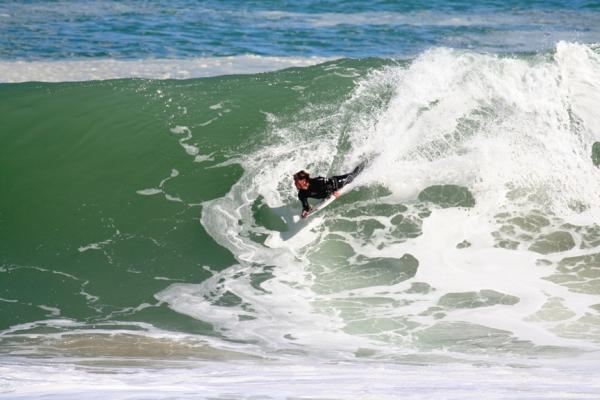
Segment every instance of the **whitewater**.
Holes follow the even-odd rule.
[[[273,142],[281,142],[240,161],[247,172],[225,197],[206,203],[201,221],[217,242],[234,253],[240,264],[212,277],[201,285],[175,285],[157,296],[179,311],[207,318],[239,339],[255,339],[278,349],[301,344],[304,352],[356,351],[364,345],[383,358],[423,347],[449,351],[446,341],[469,327],[474,333],[463,338],[496,352],[490,342],[503,340],[502,351],[545,351],[540,346],[595,347],[594,330],[587,330],[596,303],[593,266],[581,261],[595,258],[598,172],[591,162],[591,145],[597,138],[599,120],[593,110],[599,99],[597,90],[584,90],[597,85],[599,56],[586,46],[560,43],[552,60],[517,60],[444,50],[429,51],[406,68],[391,67],[371,73],[355,90],[350,99],[333,115],[317,124],[335,127],[312,138],[306,137],[317,128],[311,122],[281,127],[274,121]],[[322,175],[349,167],[370,156],[372,165],[357,179],[357,195],[290,240],[269,241],[275,249],[256,241],[258,235],[287,236],[255,223],[256,198],[264,208],[285,217],[295,196],[288,179],[302,165]],[[241,298],[239,307],[208,308],[205,299],[227,291]],[[258,289],[251,283],[258,264],[274,275]],[[386,95],[390,98],[383,107],[368,107]],[[436,206],[426,203],[427,187]],[[479,309],[494,306],[494,313]],[[252,319],[240,324],[241,315]]]

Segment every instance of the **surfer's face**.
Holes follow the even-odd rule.
[[[303,179],[299,180],[296,180],[294,181],[296,188],[300,190],[304,190],[308,189],[309,185],[309,183],[307,179]]]

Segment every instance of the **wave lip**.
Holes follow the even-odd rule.
[[[31,81],[48,82],[60,82],[102,80],[128,78],[169,79],[185,79],[238,74],[250,74],[277,70],[294,67],[303,67],[317,64],[330,60],[330,58],[318,57],[284,57],[249,55],[220,57],[202,57],[190,59],[174,59],[128,60],[106,59],[43,61],[0,61],[0,83],[18,83]]]

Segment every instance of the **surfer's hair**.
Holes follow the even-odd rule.
[[[304,170],[301,170],[293,175],[294,181],[305,180],[305,179],[308,180],[309,178],[309,173]]]

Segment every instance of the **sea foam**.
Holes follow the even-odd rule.
[[[248,55],[239,56],[195,58],[191,59],[153,59],[141,60],[91,59],[48,61],[0,61],[0,82],[9,83],[25,82],[29,81],[52,82],[101,80],[128,78],[164,79],[186,79],[213,76],[258,73],[294,67],[301,67],[318,64],[326,61],[331,58],[315,57],[283,57]]]

